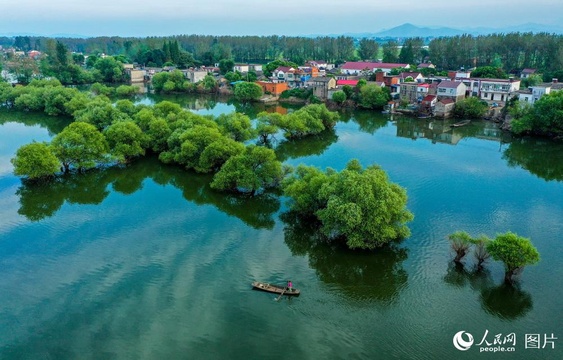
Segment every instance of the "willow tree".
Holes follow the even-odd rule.
[[[14,174],[20,176],[24,176],[34,180],[53,176],[59,169],[60,164],[56,156],[52,152],[50,147],[45,143],[32,142],[34,143],[21,146],[17,151],[15,157],[10,160],[14,166]]]
[[[329,168],[325,173],[316,168],[300,165],[291,177],[287,178],[284,182],[283,187],[285,195],[292,198],[291,209],[305,215],[314,215],[321,224],[320,231],[330,239],[342,239],[350,249],[374,249],[395,240],[410,236],[410,231],[405,224],[413,219],[413,214],[406,209],[407,197],[405,189],[389,181],[387,174],[380,167],[373,165],[364,169],[357,160],[351,160],[340,173]]]
[[[519,236],[516,233],[508,232],[504,234],[500,234],[492,241],[487,245],[487,249],[494,260],[503,262],[505,269],[505,283],[512,283],[513,277],[522,271],[526,265],[532,265],[540,261],[540,256],[538,251],[531,242],[530,239]]]
[[[53,152],[63,165],[66,172],[70,170],[70,166],[74,166],[79,169],[83,169],[95,166],[99,162],[104,161],[108,151],[108,144],[104,136],[94,125],[83,122],[73,122],[54,138],[51,144]]]

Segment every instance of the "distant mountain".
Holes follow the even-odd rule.
[[[481,27],[475,28],[457,29],[446,27],[423,27],[414,25],[409,23],[406,23],[390,29],[384,30],[374,33],[358,33],[334,34],[328,36],[338,36],[343,35],[358,38],[397,38],[420,37],[445,37],[465,34],[478,35],[483,35],[495,33],[528,32],[538,33],[541,32],[563,34],[563,27],[559,27],[532,23],[518,25],[502,28],[493,28]]]
[[[462,35],[466,31],[445,27],[432,28],[428,27],[419,27],[409,23],[405,23],[405,24],[386,30],[373,34],[374,37],[430,37],[451,36]]]

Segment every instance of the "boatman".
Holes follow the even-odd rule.
[[[291,292],[293,291],[292,287],[292,283],[291,280],[288,280],[287,283],[287,287],[290,293]]]

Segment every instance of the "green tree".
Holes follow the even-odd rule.
[[[463,231],[458,231],[449,235],[448,238],[451,248],[456,254],[454,261],[460,263],[463,257],[467,254],[472,243],[472,238],[467,232]]]
[[[405,190],[398,185],[390,182],[385,172],[379,166],[370,166],[364,169],[357,160],[350,160],[345,169],[340,172],[329,169],[324,173],[317,169],[300,165],[294,175],[285,180],[283,186],[284,194],[292,199],[291,209],[306,215],[314,215],[321,222],[321,232],[331,239],[343,239],[350,249],[372,249],[383,246],[391,241],[409,236],[410,232],[405,223],[413,219],[413,215],[406,208],[407,198]]]
[[[139,93],[139,88],[135,86],[129,85],[121,85],[117,87],[115,91],[118,96],[127,97],[133,96]]]
[[[282,165],[277,159],[274,151],[265,147],[251,145],[246,148],[244,153],[232,157],[226,161],[219,172],[215,175],[211,185],[212,188],[224,191],[231,191],[247,193],[255,195],[258,190],[277,186],[280,182],[282,177]]]
[[[217,89],[218,84],[216,79],[210,74],[209,74],[205,76],[202,82],[202,85],[205,90],[210,91]]]
[[[97,60],[94,65],[94,68],[100,72],[103,81],[109,83],[114,83],[125,82],[126,76],[123,66],[123,64],[112,57],[108,56]]]
[[[478,269],[482,269],[484,262],[491,256],[487,249],[488,245],[492,240],[485,235],[480,235],[479,237],[471,240],[471,241],[474,246],[474,256],[477,261],[477,265]]]
[[[398,54],[398,52],[399,44],[395,41],[390,40],[382,46],[383,52],[383,57],[382,61],[386,63],[397,63],[399,59]]]
[[[478,67],[474,70],[471,72],[471,76],[477,78],[483,78],[504,79],[508,79],[508,75],[499,67],[489,66],[481,66],[483,67]]]
[[[145,154],[145,149],[144,147],[147,142],[146,136],[135,122],[131,121],[119,121],[112,124],[103,131],[109,145],[111,154],[121,162],[129,162],[132,158]]]
[[[514,274],[515,275],[522,271],[525,266],[537,263],[540,259],[539,253],[528,238],[521,237],[516,234],[511,232],[497,235],[497,237],[487,245],[487,249],[494,260],[503,262],[505,269],[505,283],[512,283]]]
[[[263,94],[262,87],[255,83],[245,82],[235,84],[234,93],[235,98],[241,101],[245,102],[258,100]]]
[[[108,144],[102,133],[99,132],[94,125],[82,122],[73,122],[54,138],[51,143],[53,153],[63,165],[67,173],[72,165],[79,169],[79,170],[95,166],[97,162],[103,162],[108,151]]]
[[[359,43],[358,56],[359,54],[360,59],[365,60],[372,60],[377,58],[378,53],[379,49],[379,45],[375,40],[366,38],[362,38]]]
[[[484,116],[488,108],[487,103],[483,101],[476,97],[469,97],[456,102],[454,110],[454,116],[462,118],[479,118]]]
[[[53,176],[59,169],[60,164],[57,158],[46,143],[33,142],[33,143],[21,146],[17,151],[15,157],[11,159],[11,162],[14,166],[14,174],[18,176],[25,176],[31,179],[39,179]]]
[[[563,136],[563,91],[557,91],[543,96],[530,107],[521,112],[518,117],[513,119],[511,123],[511,131],[517,134],[524,134],[528,133],[555,138]]]
[[[362,87],[359,94],[360,100],[359,106],[370,109],[383,108],[387,104],[390,99],[389,93],[379,86],[374,84],[369,84]]]
[[[239,72],[237,72],[229,71],[224,75],[225,79],[231,83],[234,82],[239,81],[241,80],[241,76]]]
[[[219,115],[216,119],[224,134],[232,138],[233,140],[243,142],[251,139],[255,137],[255,133],[252,127],[251,119],[246,115],[235,112],[232,113]]]
[[[346,94],[345,92],[340,90],[335,92],[332,97],[332,100],[341,105],[342,104],[346,101]]]
[[[236,156],[245,152],[245,148],[244,144],[228,138],[222,138],[209,144],[203,151],[200,156],[197,171],[204,172],[216,172],[220,170],[224,163],[234,156]]]
[[[257,115],[256,132],[259,137],[261,142],[267,144],[272,137],[279,131],[279,127],[275,124],[279,124],[281,119],[283,115],[275,112],[274,113],[270,113],[263,111],[265,112],[261,112]]]
[[[223,75],[227,74],[228,72],[232,72],[234,67],[235,63],[233,59],[222,59],[219,61],[219,65],[220,73]]]

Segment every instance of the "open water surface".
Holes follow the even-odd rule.
[[[153,158],[142,159],[125,168],[117,167],[63,177],[49,184],[29,185],[13,175],[10,160],[19,146],[34,141],[47,141],[65,126],[65,120],[30,114],[0,113],[0,359],[278,359],[289,352],[296,359],[437,359],[459,358],[563,359],[562,305],[563,145],[539,139],[508,139],[492,124],[480,121],[452,130],[446,121],[428,121],[396,117],[391,119],[375,112],[357,112],[345,115],[334,131],[309,139],[277,144],[278,156],[287,163],[342,169],[351,158],[358,158],[364,166],[376,163],[388,172],[390,179],[406,188],[414,220],[409,226],[413,235],[394,247],[373,253],[348,251],[316,241],[315,230],[285,215],[287,199],[269,193],[251,199],[218,193],[209,188],[210,177],[163,165]],[[531,239],[543,258],[538,265],[526,268],[516,288],[503,286],[503,267],[490,261],[484,273],[475,272],[473,258],[466,258],[464,268],[453,267],[446,235],[461,229],[475,235],[483,233],[492,236],[509,230]],[[301,297],[275,301],[275,295],[251,290],[250,282],[257,280],[283,284],[289,278],[302,293]],[[480,355],[478,343],[512,334],[516,336],[515,352]],[[200,105],[183,104],[195,111],[216,114],[235,110],[236,105],[206,100]],[[463,353],[452,344],[453,335],[462,330],[473,334],[475,345]],[[526,348],[525,334],[540,334],[542,350]],[[555,337],[553,350],[548,338]],[[251,115],[259,110],[247,109]]]

